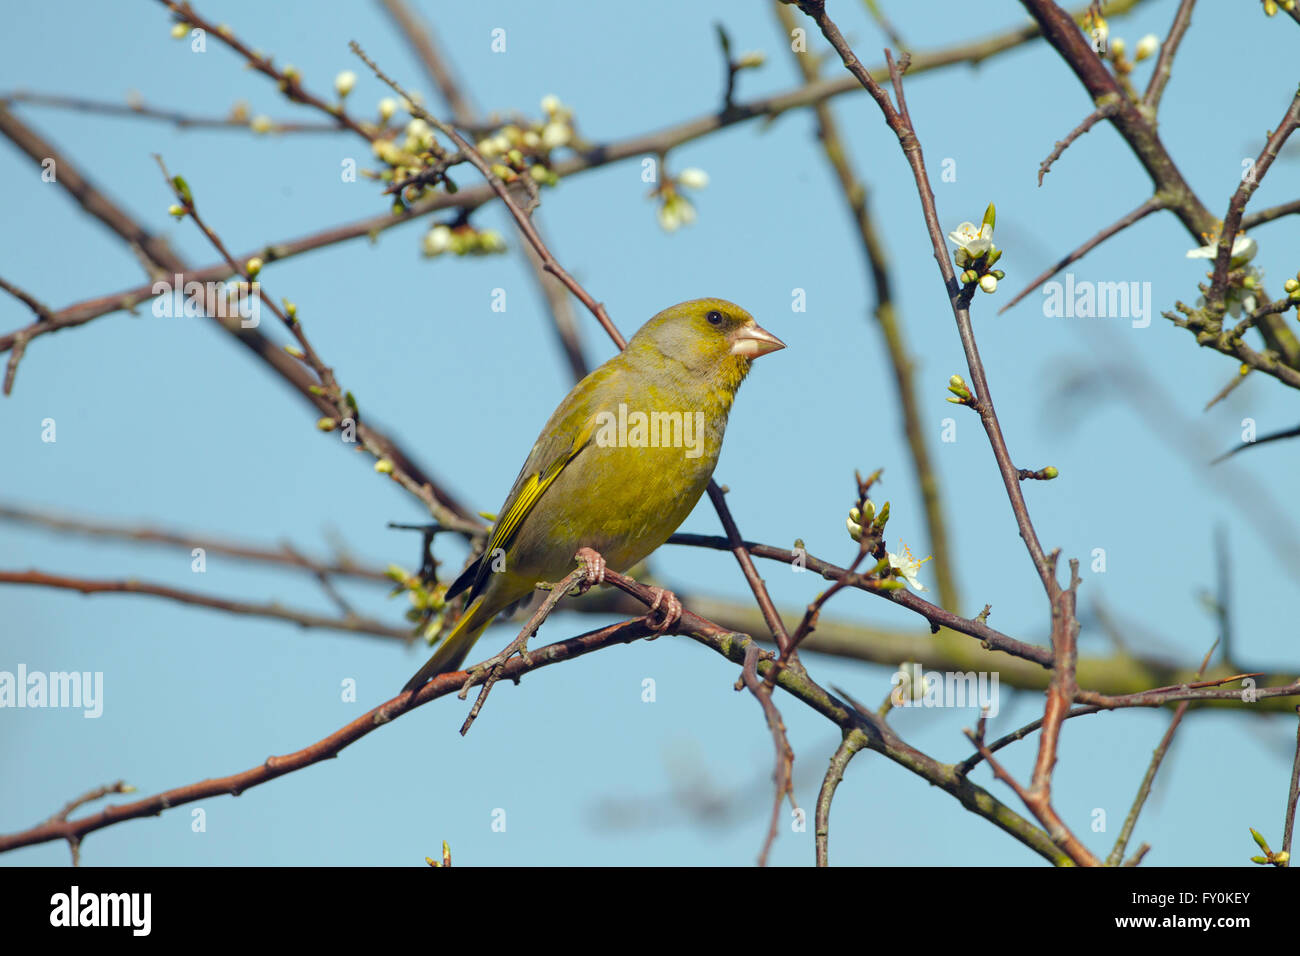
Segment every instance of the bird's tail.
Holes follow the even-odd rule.
[[[415,690],[431,679],[443,673],[459,669],[471,649],[491,621],[493,615],[483,613],[484,596],[480,595],[471,602],[454,627],[428,661],[404,686],[403,691]]]

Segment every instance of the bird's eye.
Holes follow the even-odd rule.
[[[706,319],[711,325],[718,326],[722,324],[723,320],[722,314],[718,310],[714,310],[707,313]]]

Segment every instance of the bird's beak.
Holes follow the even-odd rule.
[[[733,336],[731,354],[752,359],[783,348],[785,344],[778,338],[756,324],[742,326]]]

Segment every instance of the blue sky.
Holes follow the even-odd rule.
[[[1090,609],[1098,602],[1120,622],[1133,651],[1198,662],[1217,631],[1198,594],[1214,585],[1213,528],[1225,527],[1232,566],[1236,655],[1251,669],[1292,668],[1295,557],[1274,545],[1297,527],[1283,481],[1298,465],[1295,444],[1273,443],[1211,470],[1209,456],[1238,442],[1247,417],[1264,433],[1296,423],[1295,397],[1270,379],[1252,379],[1209,413],[1199,411],[1235,369],[1157,315],[1146,329],[1120,319],[1046,317],[1037,293],[1001,317],[995,310],[1043,267],[1147,198],[1149,183],[1118,136],[1103,124],[1077,141],[1037,188],[1038,162],[1091,109],[1086,93],[1049,47],[1035,43],[981,64],[918,75],[906,83],[946,230],[997,202],[1003,288],[975,301],[974,325],[1004,429],[1018,466],[1056,465],[1062,477],[1024,488],[1042,542],[1084,560],[1082,653],[1113,651]],[[736,668],[682,637],[610,649],[497,689],[468,738],[456,734],[468,705],[446,698],[399,720],[330,761],[231,798],[204,800],[201,833],[188,807],[93,834],[82,849],[85,864],[419,864],[447,839],[463,864],[750,864],[759,851],[770,801],[771,741],[754,700],[731,689]],[[554,251],[628,334],[666,304],[709,294],[739,301],[789,347],[759,363],[738,398],[716,475],[746,536],[847,563],[856,547],[843,532],[855,471],[884,467],[892,539],[930,553],[859,246],[805,112],[735,127],[672,152],[669,167],[707,170],[694,226],[663,234],[635,160],[584,173],[545,193],[540,215]],[[314,428],[314,414],[203,320],[152,316],[115,314],[33,343],[0,410],[0,493],[4,503],[322,551],[336,538],[369,562],[413,564],[415,543],[384,524],[422,517],[414,500]],[[146,793],[240,770],[315,741],[391,695],[424,658],[422,649],[126,596],[96,596],[0,587],[0,669],[103,671],[104,716],[54,709],[0,711],[0,832],[27,828],[91,787],[122,777]],[[294,299],[314,344],[361,403],[475,509],[496,509],[542,423],[571,383],[506,214],[489,206],[474,221],[508,237],[509,256],[423,259],[417,223],[272,265],[261,276],[272,295]],[[735,1],[700,10],[675,0],[635,14],[619,4],[421,4],[480,109],[535,114],[542,95],[558,94],[591,140],[614,141],[715,111],[722,78],[712,20],[725,23],[738,50],[764,49],[768,65],[740,77],[740,98],[793,88],[799,77],[771,11]],[[365,143],[345,135],[255,136],[23,106],[16,109],[123,205],[196,264],[215,258],[190,222],[173,222],[154,152],[188,180],[205,215],[234,251],[308,233],[385,209],[372,183],[339,181],[343,160],[371,163]],[[852,92],[833,101],[894,264],[897,303],[917,365],[924,424],[940,475],[966,614],[992,603],[992,624],[1023,639],[1046,641],[1047,610],[978,422],[945,402],[947,377],[966,368],[904,157],[868,96]],[[51,2],[11,8],[0,44],[0,87],[121,99],[134,89],[151,105],[219,115],[239,99],[278,119],[314,120],[212,39],[203,55],[172,39],[162,5]],[[1293,95],[1294,25],[1245,5],[1200,4],[1161,109],[1161,135],[1191,185],[1217,214]],[[1152,843],[1151,864],[1242,864],[1253,851],[1248,825],[1278,841],[1295,721],[1194,711],[1182,727],[1134,838]],[[857,864],[1033,864],[1038,858],[903,769],[865,753],[851,765],[832,814],[832,861]],[[142,282],[135,257],[8,144],[0,148],[0,273],[55,308]],[[393,75],[433,96],[416,62],[376,5],[233,1],[199,6],[324,94],[341,68],[361,74],[351,102],[370,105],[385,93],[346,49],[354,38]],[[203,577],[191,573],[189,553],[90,541],[0,523],[0,567],[108,578],[133,577],[221,595],[329,608],[312,579],[210,556]],[[1067,723],[1054,788],[1059,810],[1096,851],[1107,852],[1169,714],[1127,711]],[[1072,267],[1077,281],[1150,283],[1156,311],[1193,297],[1205,265],[1184,258],[1192,243],[1173,217],[1154,215]],[[947,4],[953,15],[935,16],[926,4],[886,4],[900,31],[919,49],[941,48],[1021,23],[1019,6]],[[666,584],[742,600],[749,593],[730,555],[668,547],[654,561]],[[791,700],[779,700],[796,754],[797,798],[810,812],[837,733]],[[965,757],[973,711],[917,710],[893,718],[907,741],[944,761]],[[891,669],[810,655],[814,677],[874,703],[887,693]],[[1294,218],[1253,232],[1271,292],[1299,266]],[[828,615],[921,632],[924,622],[866,594],[840,595]],[[1118,384],[1064,393],[1063,384],[1120,360],[1177,412]],[[1111,25],[1127,42],[1168,29],[1176,3],[1153,0]],[[865,62],[877,63],[884,40],[856,3],[832,10]],[[817,583],[770,564],[760,568],[792,623]],[[1294,148],[1276,164],[1253,201],[1259,208],[1295,198],[1299,178]],[[996,733],[1033,719],[1042,696],[1005,688]],[[784,828],[772,854],[778,865],[810,865],[813,834]],[[375,589],[347,588],[359,608],[398,622],[402,605]],[[5,855],[7,865],[63,864],[68,849],[51,843]],[[559,612],[539,636],[554,641],[601,621]],[[580,310],[588,355],[603,361],[614,347]],[[719,796],[725,813],[691,813],[683,791]],[[0,298],[0,330],[28,323],[23,306]],[[715,534],[718,520],[705,502],[682,529]],[[1006,751],[1007,766],[1025,775],[1033,744]],[[1019,811],[1015,797],[981,768],[974,778]],[[1093,548],[1106,549],[1106,573],[1086,570]],[[477,649],[490,653],[508,638],[502,624]],[[791,312],[792,289],[807,290],[807,312]],[[506,29],[506,53],[490,51],[492,29]],[[1106,834],[1089,832],[1097,808],[1110,819]],[[43,419],[57,421],[57,442],[41,442]],[[504,314],[489,308],[495,288],[509,295]],[[342,681],[356,681],[358,701],[341,700]],[[657,701],[642,702],[644,679],[656,680]],[[938,440],[951,416],[957,441]]]

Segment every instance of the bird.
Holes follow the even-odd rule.
[[[663,544],[692,511],[713,476],[734,396],[756,358],[786,346],[740,306],[720,298],[701,298],[673,305],[650,318],[617,354],[577,383],[547,420],[497,515],[484,550],[446,590],[448,600],[468,591],[464,612],[424,666],[406,684],[403,691],[413,691],[440,674],[459,669],[472,647],[497,614],[529,595],[539,582],[557,582],[574,570],[577,559],[587,563],[587,583],[598,583],[606,567],[625,572]],[[668,597],[666,620],[680,614],[680,602],[660,588],[657,597]]]

